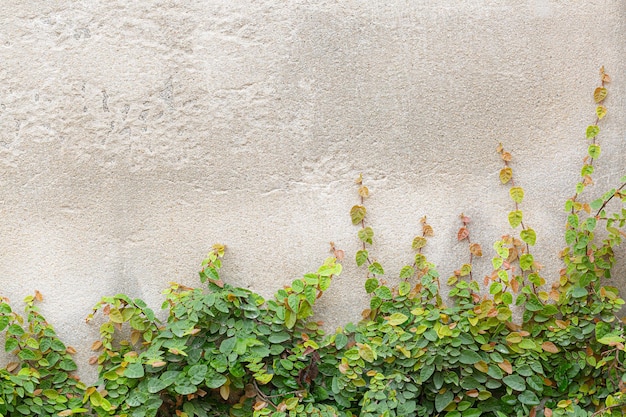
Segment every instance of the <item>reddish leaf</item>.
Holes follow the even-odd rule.
[[[461,241],[469,237],[469,230],[465,227],[461,227],[458,232],[457,237],[458,241]]]

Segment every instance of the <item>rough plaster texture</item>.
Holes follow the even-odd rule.
[[[329,329],[356,319],[368,300],[362,289],[363,274],[351,262],[358,244],[347,212],[358,199],[353,181],[361,171],[374,196],[368,201],[369,218],[376,231],[374,256],[383,263],[393,280],[403,263],[411,258],[410,242],[419,229],[419,218],[426,214],[436,233],[426,251],[445,277],[458,267],[465,249],[455,238],[461,211],[473,218],[473,239],[484,245],[487,259],[476,265],[481,274],[488,272],[491,242],[510,230],[505,213],[512,208],[505,187],[499,186],[496,144],[501,141],[514,155],[513,167],[518,183],[526,188],[525,221],[540,233],[535,252],[545,265],[546,276],[554,279],[560,266],[557,254],[562,245],[563,200],[571,195],[585,148],[584,129],[593,119],[592,93],[602,64],[613,77],[601,139],[605,153],[598,163],[597,193],[626,172],[626,3],[621,0],[570,1],[555,0],[461,1],[217,1],[40,1],[2,0],[0,12],[0,294],[17,302],[37,289],[46,296],[41,308],[66,342],[76,347],[82,374],[89,380],[94,373],[85,362],[98,331],[82,321],[101,296],[124,292],[144,299],[157,310],[169,280],[194,285],[199,262],[214,241],[228,245],[224,279],[267,295],[297,276],[316,268],[328,254],[329,240],[346,250],[345,273],[335,281],[328,297],[319,300]]]

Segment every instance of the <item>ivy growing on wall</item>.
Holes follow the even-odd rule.
[[[398,285],[387,285],[383,265],[369,256],[376,234],[369,222],[366,202],[371,193],[361,176],[356,181],[358,201],[349,213],[362,245],[353,257],[363,271],[365,291],[370,297],[362,321],[326,335],[313,317],[315,304],[342,271],[345,253],[331,244],[332,255],[315,271],[293,281],[267,300],[247,289],[233,287],[219,277],[225,246],[215,245],[202,264],[199,289],[173,284],[165,292],[167,319],[162,322],[144,302],[122,294],[102,298],[87,320],[101,316],[100,339],[91,346],[100,379],[91,387],[75,378],[74,350],[63,343],[36,308],[40,293],[26,299],[25,317],[14,312],[6,298],[0,301],[0,329],[5,335],[5,350],[16,358],[0,371],[0,416],[224,416],[443,416],[447,417],[572,416],[622,416],[626,411],[625,343],[624,322],[617,314],[624,303],[612,281],[616,250],[626,233],[626,175],[613,188],[597,196],[591,188],[595,161],[600,157],[599,124],[606,114],[605,101],[609,76],[601,69],[599,86],[593,91],[596,119],[585,131],[588,149],[573,196],[564,203],[567,217],[561,254],[564,266],[557,281],[547,283],[532,249],[537,240],[537,232],[525,221],[523,206],[525,191],[515,180],[513,156],[501,145],[496,149],[502,160],[499,179],[508,188],[511,201],[507,217],[513,232],[493,243],[492,272],[480,280],[472,271],[474,260],[488,251],[471,239],[471,218],[461,213],[457,239],[467,244],[467,261],[444,281],[426,255],[429,238],[435,232],[423,217],[420,233],[411,241],[415,254],[400,271]],[[521,311],[521,320],[513,320],[513,310]]]

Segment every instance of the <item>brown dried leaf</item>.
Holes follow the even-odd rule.
[[[266,407],[267,407],[267,402],[258,400],[253,406],[254,411],[258,411]],[[284,406],[284,402],[280,404]],[[285,408],[286,410],[286,406],[285,404]]]
[[[338,368],[341,374],[347,374],[345,373],[349,370],[349,366],[348,363],[344,363],[342,362],[339,366]]]
[[[257,394],[256,390],[253,384],[248,384],[245,386],[244,397],[247,398],[252,398],[256,396]]]
[[[92,351],[96,351],[100,349],[103,345],[101,341],[97,340],[99,341],[96,341],[92,344],[91,349]]]
[[[559,351],[558,347],[553,343],[548,341],[547,341],[543,343],[542,344],[541,346],[544,351],[551,353],[558,353]]]
[[[37,290],[35,290],[35,297],[34,295],[35,300],[39,302],[43,301],[43,297],[41,293]]]
[[[481,246],[477,243],[471,243],[469,247],[470,252],[474,255],[480,257],[483,255]]]
[[[457,237],[458,241],[461,241],[469,237],[469,230],[465,227],[461,227],[458,232]]]
[[[369,189],[365,186],[360,186],[358,192],[359,196],[363,198],[367,198],[369,195]]]
[[[131,331],[130,340],[133,345],[138,343],[141,337],[141,332],[140,332],[136,330]]]
[[[507,360],[505,360],[497,365],[504,371],[509,374],[509,375],[513,373],[513,369],[511,363]]]
[[[66,351],[68,354],[72,355],[76,353],[77,352],[76,349],[71,346],[67,346]]]

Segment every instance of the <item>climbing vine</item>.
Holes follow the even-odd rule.
[[[357,203],[349,212],[361,245],[353,258],[363,271],[365,292],[371,297],[360,321],[326,335],[314,317],[315,304],[342,271],[344,252],[331,243],[332,255],[315,271],[293,281],[267,300],[247,289],[233,287],[219,277],[226,248],[216,244],[203,261],[198,289],[173,283],[165,292],[166,319],[162,320],[142,301],[122,294],[102,298],[86,321],[99,317],[101,337],[91,346],[100,379],[91,387],[75,378],[74,349],[64,344],[37,310],[38,292],[26,299],[25,318],[13,311],[7,299],[0,299],[0,330],[5,334],[5,350],[16,358],[0,371],[0,416],[40,415],[45,416],[232,416],[236,417],[337,416],[507,417],[512,416],[620,416],[626,414],[625,340],[623,320],[617,315],[624,302],[611,282],[617,248],[626,234],[626,176],[621,178],[616,187],[586,201],[583,196],[592,193],[594,162],[600,156],[599,123],[605,117],[608,76],[602,68],[594,96],[596,119],[584,132],[589,147],[573,197],[566,201],[565,247],[560,251],[564,266],[557,281],[548,284],[531,249],[539,237],[525,221],[523,211],[524,189],[514,180],[514,158],[501,144],[496,149],[503,162],[498,179],[509,188],[512,209],[506,214],[512,231],[493,243],[492,272],[480,280],[472,270],[474,262],[487,251],[471,238],[472,221],[461,213],[457,240],[467,244],[467,260],[442,285],[438,271],[425,254],[433,229],[422,217],[421,230],[410,243],[415,253],[399,271],[397,285],[388,284],[382,263],[371,255],[376,241],[365,203],[371,194],[361,175],[356,181]],[[521,320],[514,320],[513,311],[521,311]]]

